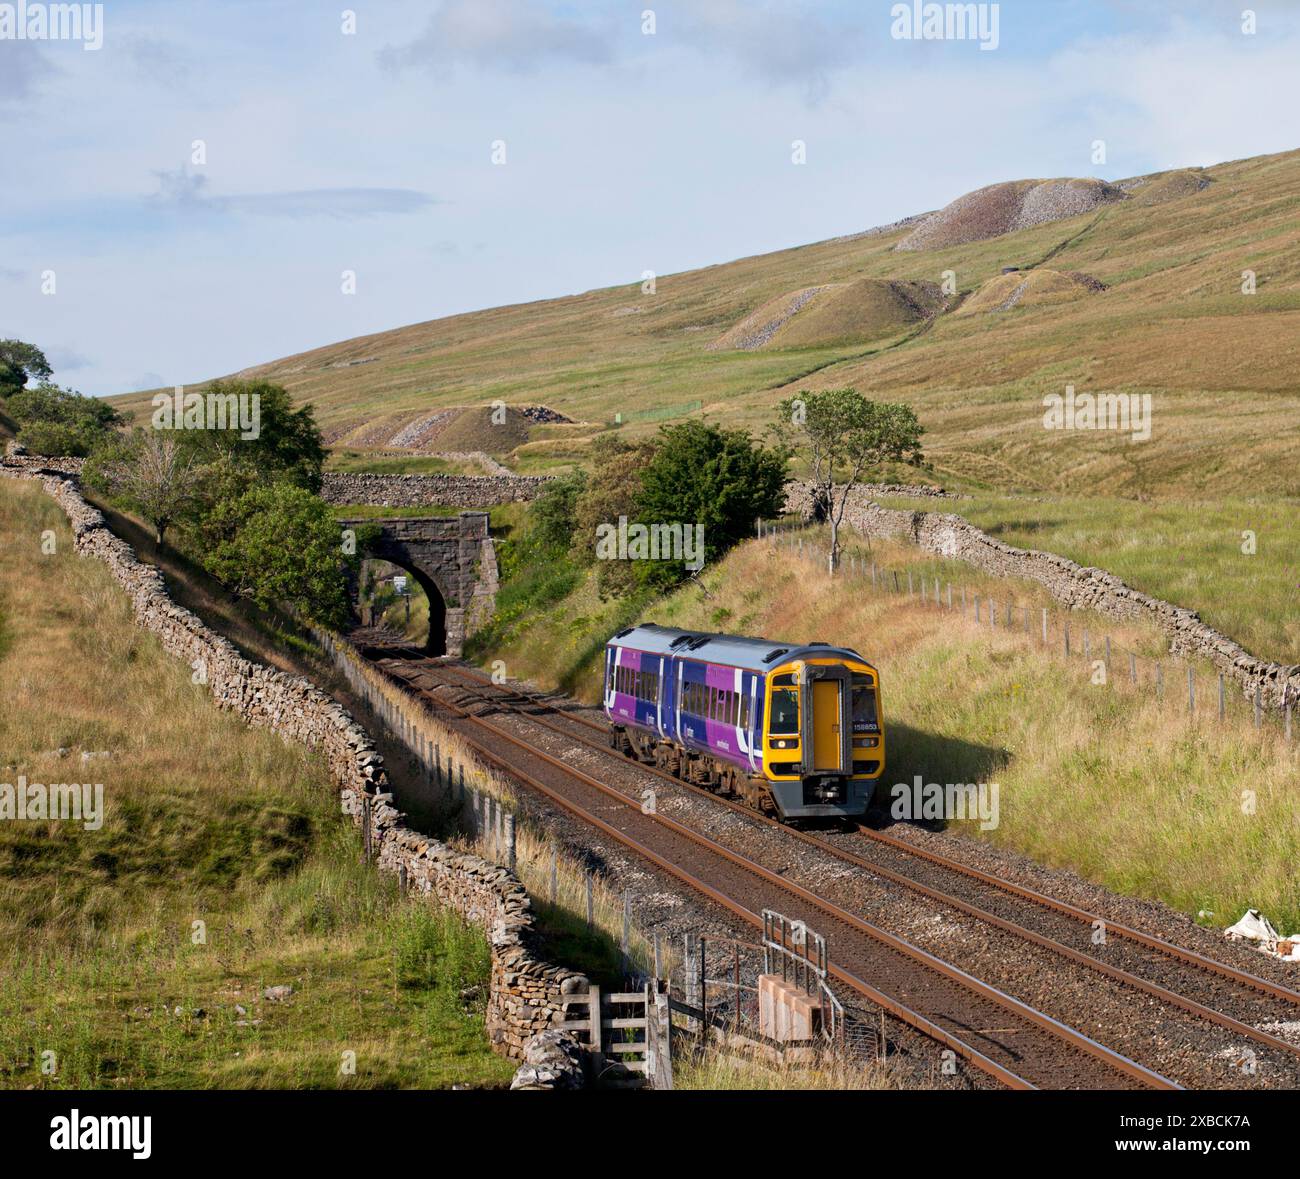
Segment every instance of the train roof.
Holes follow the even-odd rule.
[[[777,664],[796,659],[840,656],[865,662],[855,650],[816,642],[800,645],[743,636],[688,631],[649,623],[628,628],[617,633],[610,641],[610,645],[625,646],[650,653],[679,656],[761,672],[765,672]]]

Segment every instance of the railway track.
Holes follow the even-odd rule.
[[[996,900],[1009,900],[1020,906],[1044,910],[1064,923],[1084,924],[1130,944],[1130,964],[1148,972],[1173,971],[1178,975],[1177,988],[1120,966],[977,905],[947,888],[937,887],[875,859],[867,859],[829,840],[783,826],[749,808],[683,781],[657,767],[623,757],[608,746],[608,727],[534,694],[495,684],[481,673],[461,665],[439,662],[426,666],[426,674],[480,696],[487,703],[509,704],[520,710],[528,723],[538,725],[689,791],[695,792],[757,821],[779,827],[791,836],[825,853],[975,919],[1190,1015],[1294,1060],[1300,1060],[1300,1047],[1220,1009],[1225,1002],[1265,1023],[1277,1017],[1276,1007],[1258,1011],[1260,1000],[1282,1001],[1300,1013],[1299,992],[1030,889],[1004,880],[928,849],[918,848],[895,837],[858,824],[856,833],[912,864],[932,865],[959,883],[971,881]],[[539,709],[557,718],[551,721],[537,715]]]
[[[639,801],[534,746],[435,690],[450,684],[437,676],[447,665],[382,656],[374,662],[397,681],[456,721],[452,726],[488,765],[515,779],[719,905],[748,925],[761,927],[761,909],[774,905],[826,933],[836,949],[832,975],[860,996],[948,1048],[999,1083],[1014,1088],[1180,1088],[1173,1081],[915,945],[880,928],[743,855],[661,814],[644,814]]]
[[[853,825],[855,835],[908,859],[924,862],[1013,900],[1037,907],[1091,929],[1103,928],[1107,936],[1122,939],[1181,969],[1199,972],[1230,983],[1241,991],[1291,1005],[1300,1016],[1300,992],[1029,888],[1001,878],[944,855],[859,823]],[[975,907],[951,891],[927,885],[876,860],[868,860],[828,840],[782,824],[750,808],[686,782],[650,764],[626,759],[608,747],[608,726],[558,707],[540,696],[493,684],[491,680],[465,665],[437,663],[437,673],[479,691],[491,688],[504,700],[548,711],[562,720],[557,724],[529,713],[527,720],[640,768],[644,772],[711,799],[762,823],[779,826],[794,838],[853,865],[883,876],[928,898],[952,906],[1006,930],[1007,920]],[[1257,1041],[1300,1057],[1300,1047],[1241,1023],[1183,1003],[1182,997],[1166,992],[1156,996]],[[1053,947],[1108,974],[1108,965],[1093,955],[1081,954],[1072,947],[1058,944]],[[1115,979],[1143,989],[1144,979],[1110,974]],[[580,734],[564,725],[577,726],[586,731]],[[1014,932],[1024,934],[1032,931],[1017,928]]]

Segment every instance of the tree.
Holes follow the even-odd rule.
[[[128,436],[118,437],[97,448],[83,471],[83,477],[90,486],[109,494],[153,525],[156,542],[161,545],[171,524],[181,517],[198,495],[202,474],[196,463],[185,453],[174,435],[150,429],[137,429]]]
[[[213,381],[202,390],[203,397],[246,398],[257,408],[257,432],[255,437],[245,438],[239,426],[233,423],[224,429],[180,429],[176,431],[185,449],[206,466],[225,459],[229,467],[241,471],[245,489],[268,477],[282,476],[308,491],[318,492],[322,484],[322,467],[327,453],[310,404],[295,409],[286,388],[267,381]]]
[[[33,388],[20,387],[9,393],[7,400],[8,413],[18,427],[20,440],[29,451],[36,454],[85,456],[110,431],[126,420],[107,403],[97,398],[83,396],[42,379],[40,384]]]
[[[0,340],[0,397],[7,397],[14,392],[23,389],[31,379],[44,380],[51,376],[52,369],[43,352],[35,346],[16,339]]]
[[[778,514],[782,503],[788,456],[782,448],[770,449],[756,443],[746,430],[726,429],[697,419],[661,428],[655,453],[642,472],[635,500],[635,520],[646,525],[699,526],[703,550],[690,555],[701,562],[714,560],[752,533],[756,518]],[[692,571],[687,560],[649,561],[638,566],[638,581],[666,589]]]
[[[576,527],[576,513],[579,500],[587,486],[587,477],[584,471],[577,470],[548,482],[542,493],[530,504],[529,514],[532,519],[533,531],[539,543],[553,550],[567,551],[572,543]]]
[[[213,511],[212,526],[227,536],[202,556],[203,565],[234,593],[246,597],[265,609],[287,604],[309,619],[329,626],[341,626],[347,615],[345,577],[349,562],[343,551],[339,526],[329,506],[312,493],[283,480],[253,487],[236,500],[219,504]]]
[[[849,495],[864,473],[887,461],[899,461],[918,466],[924,461],[919,441],[924,431],[911,407],[902,404],[871,402],[851,387],[808,393],[781,402],[776,429],[784,437],[792,426],[810,452],[815,509],[825,516],[831,528],[831,570],[839,568],[839,532]]]
[[[584,564],[592,563],[599,529],[604,525],[617,525],[620,517],[635,518],[637,497],[642,473],[655,453],[656,444],[648,439],[629,441],[616,435],[607,435],[597,440],[592,449],[593,466],[584,488],[575,501],[571,551],[575,559]],[[626,562],[604,562],[599,565],[597,581],[599,594],[603,597],[620,594],[632,587],[634,572]]]

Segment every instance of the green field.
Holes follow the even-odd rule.
[[[0,782],[90,781],[104,784],[104,825],[32,820],[0,823],[0,1074],[0,1087],[498,1087],[508,1083],[514,1067],[488,1048],[482,1014],[488,971],[487,940],[452,914],[401,899],[396,884],[360,862],[358,835],[339,814],[337,795],[320,758],[219,710],[183,664],[136,627],[127,598],[100,563],[75,557],[64,515],[38,487],[0,480],[0,544],[9,557],[0,568],[0,742]],[[41,556],[40,534],[48,528],[56,535],[57,555]],[[266,987],[292,986],[283,1002],[263,997]]]
[[[1013,848],[1051,866],[1065,867],[1115,891],[1160,900],[1193,917],[1205,909],[1214,924],[1231,924],[1248,907],[1257,907],[1288,932],[1300,928],[1296,865],[1300,862],[1300,797],[1294,789],[1300,744],[1282,742],[1274,725],[1256,733],[1247,708],[1234,706],[1223,724],[1205,707],[1189,722],[1179,692],[1157,700],[1145,668],[1142,685],[1133,689],[1121,673],[1108,686],[1093,685],[1082,658],[1067,661],[1026,636],[891,593],[871,591],[869,580],[848,592],[843,575],[833,581],[818,564],[755,540],[742,545],[694,584],[665,598],[626,603],[600,601],[589,573],[556,597],[536,591],[546,580],[536,575],[531,608],[472,648],[478,662],[503,660],[508,675],[598,700],[602,649],[610,634],[636,619],[691,629],[760,635],[782,643],[826,639],[860,649],[880,670],[888,752],[884,789],[921,775],[926,782],[996,782],[1000,788],[1000,825],[988,833],[960,823],[962,833]],[[871,557],[881,565],[956,581],[974,593],[1037,608],[1050,602],[1038,587],[984,576],[959,563],[923,555],[909,545],[875,542]],[[1083,611],[1074,620],[1076,640],[1086,626],[1143,655],[1164,652],[1164,642],[1149,627],[1104,620]],[[1243,790],[1256,794],[1255,813],[1244,813]]]

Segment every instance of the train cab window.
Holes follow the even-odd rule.
[[[852,678],[851,692],[853,723],[853,732],[877,732],[879,728],[875,687],[867,676],[855,674]]]
[[[772,693],[769,732],[774,735],[790,735],[799,733],[799,701],[797,689],[789,688],[775,688]]]

